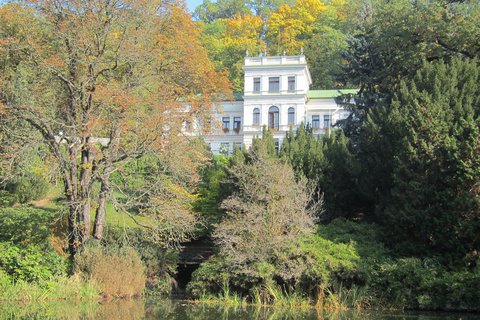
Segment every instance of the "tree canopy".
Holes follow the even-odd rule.
[[[229,0],[214,2],[207,0],[196,9],[194,15],[202,26],[203,42],[216,65],[218,70],[227,69],[229,73],[229,78],[234,85],[234,91],[243,92],[243,80],[241,67],[247,51],[251,55],[265,54],[276,55],[288,54],[292,55],[299,54],[304,48],[310,64],[317,72],[312,73],[314,86],[318,88],[331,88],[341,84],[335,80],[335,75],[339,69],[340,52],[345,48],[349,28],[347,22],[347,3],[343,0],[328,1],[312,0],[282,1],[256,1],[239,3]]]
[[[14,3],[0,7],[0,58],[1,62],[0,95],[2,103],[2,123],[13,123],[26,135],[30,132],[39,137],[41,142],[48,146],[60,173],[69,207],[70,243],[71,252],[90,236],[90,212],[92,200],[98,199],[97,212],[94,227],[94,236],[101,239],[105,216],[106,197],[113,194],[110,176],[131,160],[147,156],[161,157],[190,142],[179,135],[184,121],[208,119],[212,93],[228,92],[229,86],[225,78],[216,73],[198,39],[199,32],[180,3],[157,1],[47,1],[39,0],[26,3]],[[188,153],[185,169],[193,171],[201,153]],[[100,193],[96,199],[93,187],[100,183]],[[185,110],[185,102],[189,103],[189,109]]]

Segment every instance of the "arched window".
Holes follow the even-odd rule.
[[[288,110],[288,123],[289,125],[293,125],[295,121],[295,111],[293,107],[290,107]]]
[[[259,108],[255,108],[253,111],[253,125],[257,126],[260,125],[260,112]]]
[[[279,111],[278,107],[274,106],[273,106],[269,108],[268,119],[268,125],[270,129],[273,129],[278,130],[279,128]]]

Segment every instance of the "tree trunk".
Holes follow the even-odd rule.
[[[79,240],[77,224],[78,224],[79,212],[78,192],[77,165],[77,151],[75,146],[71,145],[68,150],[69,152],[69,169],[68,174],[70,183],[66,183],[67,203],[69,209],[68,220],[68,243],[70,255],[73,257],[75,254],[79,245]]]
[[[82,149],[80,181],[80,197],[81,209],[79,213],[80,217],[80,242],[82,243],[88,240],[90,236],[91,231],[91,227],[90,210],[91,212],[90,195],[91,171],[92,163],[91,158],[91,154],[89,142],[89,137],[83,139],[83,145]]]
[[[99,205],[96,211],[95,219],[94,224],[94,238],[100,240],[103,238],[103,230],[105,225],[106,213],[106,203],[108,192],[108,188],[107,183],[105,179],[101,179],[101,188],[99,198]]]
[[[76,221],[77,211],[75,206],[72,204],[74,203],[71,198],[72,197],[68,197],[69,206],[68,219],[68,248],[71,258],[75,255],[77,247],[77,242],[78,236],[77,238]]]

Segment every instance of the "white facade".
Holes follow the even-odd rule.
[[[325,134],[339,120],[345,118],[349,114],[335,102],[335,98],[344,93],[352,93],[357,90],[309,90],[312,81],[304,54],[296,56],[272,56],[246,57],[244,66],[245,76],[245,83],[243,95],[241,101],[232,101],[219,103],[218,111],[215,115],[218,125],[205,139],[210,146],[213,153],[230,153],[234,145],[250,147],[253,138],[261,135],[263,126],[269,126],[279,147],[290,128],[297,129],[301,123],[309,124],[317,135]]]

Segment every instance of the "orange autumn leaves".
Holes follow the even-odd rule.
[[[167,69],[170,82],[175,85],[174,89],[178,98],[180,96],[185,100],[191,103],[198,101],[202,103],[208,103],[213,93],[227,93],[231,90],[227,78],[222,74],[218,74],[215,70],[215,66],[210,60],[206,51],[202,46],[200,39],[200,31],[191,18],[189,14],[186,14],[182,7],[174,7],[173,7],[167,23],[163,25],[164,31],[157,36],[158,44],[157,48],[160,59],[167,61],[173,61],[176,63],[167,63],[162,66]]]
[[[77,99],[86,99],[77,103],[91,103],[92,107],[83,113],[87,115],[88,131],[102,130],[118,116],[127,127],[135,119],[150,123],[152,118],[156,121],[171,122],[169,127],[178,127],[181,119],[187,117],[184,104],[177,103],[179,99],[191,104],[190,111],[202,116],[208,116],[213,94],[231,92],[230,84],[224,75],[215,71],[215,67],[199,41],[199,30],[180,2],[145,1],[135,0],[124,1],[125,5],[139,9],[135,15],[119,7],[112,8],[115,14],[106,10],[102,1],[90,4],[83,1],[61,1],[64,8],[61,15],[49,0],[30,1],[30,6],[15,4],[0,7],[0,50],[12,50],[12,44],[21,44],[23,48],[30,46],[30,52],[18,59],[26,59],[44,74],[68,78],[69,72],[75,72],[79,80],[70,85],[86,91]],[[32,20],[31,28],[45,28],[28,33],[26,20]],[[68,60],[75,57],[75,68],[73,71]],[[140,112],[151,113],[140,118]],[[32,39],[29,34],[37,35]],[[151,124],[157,130],[157,125]]]

